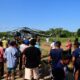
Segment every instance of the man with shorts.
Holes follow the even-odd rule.
[[[38,80],[39,78],[39,71],[38,67],[40,63],[41,57],[41,53],[39,49],[35,47],[36,41],[35,39],[31,39],[30,42],[30,47],[25,49],[23,53],[24,55],[22,56],[26,56],[25,57],[23,62],[25,62],[26,59],[25,68],[25,80],[31,80],[33,77],[34,80]]]
[[[9,77],[10,79],[10,80],[15,80],[14,75],[15,70],[16,66],[17,57],[16,56],[17,52],[18,52],[16,48],[16,42],[14,41],[12,41],[9,46],[10,47],[6,48],[4,55],[5,60],[6,58],[7,68],[7,73],[6,80],[8,80]],[[11,75],[12,75],[12,79],[11,79]]]

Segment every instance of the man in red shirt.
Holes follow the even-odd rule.
[[[4,51],[2,46],[2,42],[0,40],[0,79],[3,75],[4,71],[4,62],[3,55]]]
[[[67,51],[71,54],[71,52],[72,44],[70,39],[68,39],[66,46]]]

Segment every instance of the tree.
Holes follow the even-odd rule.
[[[67,31],[68,30],[63,30],[61,33],[60,37],[70,37],[71,36],[71,32]]]
[[[60,35],[63,30],[62,28],[56,28],[55,30],[54,28],[54,33],[52,34],[56,34],[54,35],[60,37]]]
[[[80,27],[77,31],[77,36],[80,37]]]
[[[4,37],[3,36],[7,37],[7,33],[5,32],[0,32],[0,37]]]

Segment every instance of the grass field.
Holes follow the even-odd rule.
[[[65,38],[58,38],[60,37],[52,38],[51,36],[50,41],[49,43],[46,43],[46,38],[42,38],[41,41],[41,45],[42,57],[44,56],[48,56],[48,55],[50,51],[50,45],[53,40],[56,40],[61,41],[62,45],[61,46],[65,51],[66,47],[66,44],[68,39],[71,39],[72,45],[75,39],[75,37]],[[80,38],[79,39],[80,41]]]

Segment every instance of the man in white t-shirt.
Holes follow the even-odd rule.
[[[51,49],[55,49],[55,42],[57,41],[53,41],[50,46],[51,46]]]
[[[46,41],[48,44],[49,42],[49,38],[47,36]]]
[[[20,55],[20,66],[19,64],[20,76],[21,76],[22,64],[22,55],[24,54],[22,54],[25,49],[29,47],[29,40],[24,40],[22,44],[21,44],[19,49],[20,49],[21,54]]]
[[[24,40],[22,44],[21,43],[19,50],[20,48],[21,54],[23,52],[25,48],[29,47],[29,40]]]

